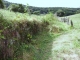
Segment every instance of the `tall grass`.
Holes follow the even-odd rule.
[[[1,52],[0,55],[0,60],[6,60],[4,59],[9,60],[24,60],[25,58],[24,55],[28,53],[29,53],[29,52],[25,53],[23,52],[27,51],[31,51],[30,52],[29,56],[27,55],[28,58],[25,60],[33,60],[35,56],[35,59],[36,60],[37,58],[37,56],[36,55],[39,53],[38,58],[39,56],[41,60],[43,58],[41,58],[42,56],[41,55],[43,54],[45,49],[46,49],[46,44],[42,43],[45,42],[47,42],[49,39],[50,42],[51,38],[49,34],[48,35],[44,35],[48,33],[43,34],[44,32],[48,32],[50,31],[51,33],[50,29],[54,30],[55,29],[55,30],[59,29],[60,32],[60,28],[63,30],[66,28],[62,27],[63,26],[65,25],[63,25],[61,26],[62,23],[60,23],[57,19],[57,17],[56,19],[52,13],[51,15],[51,13],[44,16],[30,15],[26,13],[22,14],[23,13],[16,13],[9,11],[0,9],[0,45],[1,43],[0,52]],[[38,46],[40,46],[40,48],[42,52],[41,53],[38,52],[40,51],[36,49],[39,48]],[[32,55],[36,54],[33,58],[30,58],[31,57],[30,56],[34,56]],[[42,35],[38,35],[42,32],[43,35],[41,36]],[[52,31],[52,33],[55,33],[55,31]],[[56,25],[55,28],[53,26]],[[41,47],[43,46],[45,45],[45,47]],[[37,48],[34,47],[36,46]],[[59,24],[57,23],[59,22]],[[46,40],[47,38],[48,40]],[[37,47],[36,45],[37,43]],[[34,39],[35,38],[37,39]]]
[[[45,28],[50,24],[46,24],[49,22],[46,22],[42,19],[38,19],[41,18],[36,16],[34,17],[30,16],[27,14],[16,13],[4,10],[0,10],[0,32],[1,30],[0,35],[0,45],[1,43],[0,52],[1,52],[0,56],[1,58],[0,59],[3,60],[7,59],[10,60],[23,60],[23,51],[26,50],[30,49],[30,44],[34,44],[34,42],[32,40],[33,36],[38,34],[40,32],[47,29]],[[31,18],[30,20],[28,19]]]

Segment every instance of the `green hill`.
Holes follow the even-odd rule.
[[[37,11],[39,14],[46,14],[50,12],[55,13],[61,11],[65,13],[63,16],[67,16],[72,15],[78,13],[80,13],[80,8],[75,8],[63,7],[40,7],[28,6],[29,10],[30,10],[31,14],[36,14]],[[5,0],[3,0],[3,1],[7,8],[12,4],[17,5],[19,4],[17,3],[15,3],[9,2]],[[25,7],[27,5],[22,5]],[[59,13],[58,15],[60,15]],[[27,3],[27,2],[26,1],[26,3]]]

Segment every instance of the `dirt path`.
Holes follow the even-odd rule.
[[[74,30],[76,29],[72,30],[69,32],[65,34],[58,36],[60,37],[55,38],[55,41],[53,41],[52,50],[52,54],[50,58],[47,60],[80,60],[80,44],[79,46],[80,42],[79,39],[80,41],[80,31],[79,33],[80,30]]]

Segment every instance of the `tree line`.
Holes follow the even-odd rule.
[[[15,3],[11,3],[3,0],[4,1],[0,0],[0,8],[2,8],[6,7],[6,9],[12,11],[17,12],[24,13],[28,12],[30,14],[34,14],[38,15],[42,14],[46,14],[50,12],[54,14],[57,13],[57,16],[67,16],[72,15],[78,13],[80,13],[80,8],[74,8],[60,7],[37,7],[26,5],[19,4]]]

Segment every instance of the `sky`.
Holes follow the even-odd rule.
[[[5,0],[7,1],[15,3],[20,3],[25,5],[29,4],[29,6],[42,7],[71,7],[75,8],[80,7],[80,0]]]

